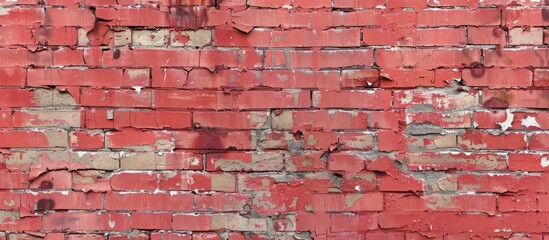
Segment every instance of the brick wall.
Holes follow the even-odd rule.
[[[538,0],[107,0],[0,0],[0,239],[18,240],[29,239],[153,239],[157,240],[210,239],[542,239],[549,228],[549,88],[548,8]]]

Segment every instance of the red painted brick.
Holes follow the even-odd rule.
[[[283,70],[265,70],[260,73],[253,73],[261,76],[261,85],[276,88],[285,88],[290,89],[294,88],[309,89],[332,90],[340,90],[340,75],[339,71],[330,70],[326,71],[296,70],[289,71]],[[317,68],[314,63],[307,60],[302,61],[299,59],[300,61],[294,64],[304,64],[303,68]],[[315,81],[306,81],[306,79],[314,77]]]
[[[482,154],[478,153],[473,155],[468,153],[439,153],[427,152],[425,153],[409,155],[408,160],[408,165],[411,170],[424,170],[428,169],[441,170],[451,169],[466,170],[506,170],[506,160],[505,156],[494,154]]]
[[[320,111],[292,111],[292,131],[327,131],[350,129],[358,130],[367,128],[368,117],[366,112],[358,111],[344,111],[338,110],[334,111],[328,110],[329,111],[324,110]]]
[[[272,40],[270,44],[271,47],[318,47],[323,46],[356,47],[361,45],[360,40],[360,33],[359,29],[345,29],[341,30],[336,30],[314,31],[303,30],[281,31],[272,31]]]
[[[343,51],[290,51],[288,55],[290,68],[309,68],[313,69],[334,68],[357,66],[372,66],[373,62],[373,51],[369,50],[347,50]]]
[[[320,108],[346,108],[367,109],[383,110],[391,108],[391,102],[387,99],[391,98],[391,92],[382,90],[374,91],[367,91],[350,90],[337,92],[332,91],[322,92],[317,91],[313,92],[313,106]]]
[[[545,133],[535,133],[530,136],[530,141],[528,145],[528,148],[531,150],[538,150],[542,151],[547,149],[549,146],[549,134]]]
[[[549,107],[549,99],[545,96],[549,95],[548,90],[485,90],[483,94],[483,106],[487,108],[498,108],[517,107],[536,108],[540,109]]]
[[[505,34],[506,35],[504,30],[498,27],[467,27],[468,35],[467,44],[493,44],[503,46],[506,44]]]
[[[173,194],[165,193],[159,193],[155,194],[147,193],[113,193],[115,192],[106,194],[106,203],[105,210],[140,210],[173,211],[191,211],[195,208],[193,206],[194,196],[195,195],[187,193],[177,193]]]
[[[67,146],[67,132],[59,130],[37,131],[29,131],[17,130],[19,131],[0,132],[0,148],[42,148],[59,147],[63,147]]]
[[[548,156],[545,154],[540,154],[518,153],[510,153],[508,159],[509,165],[509,169],[515,171],[545,171],[549,170],[545,162],[548,160]]]
[[[211,191],[234,192],[236,179],[235,175],[220,173],[212,173],[190,172],[181,172],[177,173],[167,172],[161,173],[159,184],[159,189],[164,190],[182,190],[187,191],[191,190],[196,191]]]
[[[151,105],[152,92],[148,90],[142,90],[138,91],[134,90],[108,90],[84,88],[82,89],[81,102],[83,106],[98,107],[140,107],[144,108],[152,106]]]
[[[469,25],[480,26],[478,25],[487,26],[496,26],[500,24],[501,14],[499,10],[495,9],[478,9],[474,10],[464,9],[433,9],[431,10],[426,10],[419,14],[419,26],[426,27],[449,26],[454,26]]]
[[[479,49],[399,49],[395,50],[391,49],[381,49],[376,51],[377,63],[380,66],[385,68],[408,67],[412,67],[424,69],[434,69],[440,67],[460,67],[469,66],[473,63],[480,62],[480,53]]]
[[[21,203],[22,213],[29,214],[53,210],[97,210],[103,208],[103,198],[102,194],[94,193],[70,192],[66,194],[62,192],[53,192],[51,193],[25,193],[21,195]]]
[[[107,132],[105,135],[105,143],[107,148],[118,149],[131,149],[154,150],[169,150],[173,148],[172,135],[171,133],[156,131],[152,131],[146,132],[139,130],[126,129],[118,132]]]
[[[136,212],[132,212],[131,216],[132,226],[133,228],[142,229],[152,229],[150,230],[167,229],[167,230],[171,229],[172,221],[172,213],[156,213]]]
[[[527,87],[532,86],[532,72],[526,69],[485,69],[477,68],[479,69],[472,68],[474,69],[464,69],[462,72],[462,78],[467,86],[481,87],[500,88],[523,87]]]
[[[130,221],[130,215],[123,213],[116,213],[102,212],[98,213],[92,212],[70,212],[68,213],[58,212],[48,214],[43,217],[43,228],[46,230],[62,231],[66,230],[77,231],[127,231],[131,229]]]
[[[488,50],[484,51],[484,61],[485,66],[489,67],[493,66],[500,67],[529,67],[527,66],[541,67],[545,66],[549,58],[547,54],[549,54],[549,50],[540,48],[541,49],[510,49],[502,48],[504,49],[492,50]]]
[[[157,174],[150,172],[137,173],[133,172],[132,173],[126,172],[122,172],[117,174],[113,174],[110,179],[110,183],[113,190],[117,191],[132,190],[153,190],[157,189]]]

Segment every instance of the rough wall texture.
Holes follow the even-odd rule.
[[[542,239],[549,230],[549,131],[549,53],[547,31],[549,11],[540,0],[267,0],[0,0],[0,239],[222,239]]]

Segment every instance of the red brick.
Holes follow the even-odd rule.
[[[400,194],[387,194],[385,197],[385,209],[389,211],[391,210],[408,211],[422,211],[429,210],[434,212],[443,211],[470,212],[480,212],[487,213],[491,215],[494,215],[496,211],[496,195],[449,195],[437,194],[420,196]]]
[[[271,29],[256,29],[247,34],[235,29],[214,29],[214,45],[222,47],[271,47],[271,36],[273,32]]]
[[[53,210],[97,210],[103,208],[103,195],[98,193],[93,193],[71,192],[66,193],[60,192],[53,192],[49,193],[25,193],[21,195],[21,201],[22,213],[27,214],[32,214],[35,212],[41,212]]]
[[[333,153],[328,155],[328,170],[335,171],[343,171],[351,173],[357,173],[363,170],[365,166],[365,159],[362,157],[356,154],[342,152],[340,153]]]
[[[294,70],[289,71],[283,70],[265,70],[260,73],[255,74],[261,76],[261,85],[276,88],[286,88],[290,89],[294,88],[307,89],[307,88],[325,90],[340,90],[340,72],[331,70],[327,71]],[[311,68],[318,68],[314,64],[306,61],[304,68],[309,68],[309,66],[314,66]],[[305,81],[309,78],[313,78],[316,81]],[[301,62],[296,64],[301,64]]]
[[[549,107],[549,100],[546,96],[549,94],[549,90],[485,90],[483,93],[483,106],[486,108],[501,108],[514,107],[537,108],[541,109]]]
[[[505,212],[526,211],[537,211],[537,199],[535,195],[504,195],[498,197],[498,210],[501,212]]]
[[[321,160],[323,153],[322,151],[314,151],[316,152],[306,153],[298,156],[294,155],[291,156],[292,159],[286,160],[286,171],[320,171],[325,170],[327,166],[326,162]]]
[[[334,7],[339,8],[373,8],[377,6],[385,5],[385,1],[381,0],[366,1],[348,0],[334,0]]]
[[[114,128],[114,123],[113,118],[109,119],[109,114],[112,118],[113,117],[114,111],[112,110],[98,109],[94,109],[90,110],[86,110],[85,113],[85,122],[86,128],[92,128],[90,129],[101,128]]]
[[[343,70],[341,74],[341,84],[343,88],[352,87],[377,87],[379,84],[379,70],[375,69],[363,69],[359,70]]]
[[[523,87],[527,87],[532,86],[532,71],[525,69],[500,69],[496,68],[490,69],[483,69],[480,68],[476,69],[466,69],[462,70],[462,78],[467,86],[481,87],[500,88]]]
[[[232,12],[232,18],[234,23],[242,24],[254,27],[267,27],[290,26],[290,16],[289,12],[284,9],[247,9],[245,10],[236,12]]]
[[[261,52],[252,50],[243,50],[239,51],[231,50],[219,50],[210,49],[206,50],[201,50],[200,52],[199,67],[207,68],[213,71],[219,67],[220,67],[220,62],[222,62],[221,67],[234,68],[246,69],[261,68],[263,63],[262,62],[263,57]]]
[[[381,79],[380,83],[380,87],[385,88],[407,88],[418,87],[425,86],[423,87],[434,86],[435,81],[434,78],[434,71],[420,70],[414,70],[392,69],[382,69],[380,73]]]
[[[541,69],[536,69],[534,72],[534,86],[539,87],[548,87],[549,85],[549,70]]]
[[[534,133],[529,137],[530,139],[529,140],[528,149],[532,150],[536,150],[543,151],[549,149],[549,134],[547,133]]]
[[[202,109],[211,109],[215,110],[230,109],[253,109],[276,108],[306,108],[310,106],[309,91],[246,91],[233,95],[215,91],[204,91],[200,92],[182,91],[156,91],[154,95],[154,101],[153,106],[159,108]]]
[[[42,226],[44,230],[63,231],[67,230],[76,231],[128,231],[131,229],[130,220],[130,215],[126,213],[92,212],[54,212],[43,216],[43,224]]]
[[[106,132],[105,137],[106,147],[114,149],[120,149],[153,150],[153,151],[160,150],[166,150],[170,151],[173,147],[172,138],[172,133],[166,132],[155,131],[151,131],[145,132],[146,131],[126,129],[118,132]]]
[[[132,226],[133,228],[142,229],[148,229],[155,230],[164,229],[168,230],[171,229],[172,217],[172,213],[154,213],[136,212],[132,212],[131,216]]]
[[[14,172],[0,171],[1,180],[0,181],[0,189],[23,189],[28,188],[29,184],[28,176],[29,174],[28,173]]]
[[[320,108],[349,108],[366,109],[385,110],[390,108],[391,102],[388,98],[391,98],[391,92],[382,90],[374,91],[345,90],[344,90],[339,92],[331,91],[321,92],[317,91],[313,92],[313,106]]]
[[[5,26],[6,25],[13,25],[32,26],[35,24],[43,25],[45,20],[44,17],[44,13],[42,8],[7,8],[5,14],[0,15],[0,24]]]
[[[187,71],[179,69],[160,69],[156,68],[152,70],[152,87],[183,88],[186,84],[188,73]]]
[[[292,5],[296,7],[303,8],[327,8],[331,7],[332,3],[330,0],[321,0],[313,2],[305,0],[293,0],[293,1]]]
[[[329,30],[320,31],[302,30],[280,31],[273,31],[271,40],[270,47],[328,47],[332,46],[337,47],[357,47],[361,45],[360,40],[360,33],[359,29],[345,29]]]
[[[148,193],[113,193],[115,192],[106,194],[106,203],[105,210],[144,210],[167,211],[192,211],[194,207],[193,208],[194,195],[187,193],[177,193],[173,194],[163,193],[158,193],[154,194]]]
[[[270,115],[270,112],[193,112],[193,124],[197,127],[214,128],[237,129],[262,129],[266,127],[267,121]]]
[[[510,174],[486,175],[488,174],[479,175],[467,174],[458,175],[458,190],[466,191],[487,192],[499,192],[497,193],[510,192],[525,191],[532,188],[532,192],[547,192],[545,181],[547,181],[547,175],[535,176],[518,176]]]
[[[86,8],[69,9],[53,8],[47,8],[45,12],[46,24],[56,27],[74,26],[81,27],[85,29],[90,30],[94,27],[95,17],[91,10]]]
[[[132,50],[128,49],[115,49],[117,50],[104,51],[102,56],[104,66],[109,67],[154,67],[198,67],[200,60],[200,51],[196,50],[163,49],[136,49]]]
[[[310,202],[313,212],[319,212],[317,213],[336,211],[379,211],[383,210],[383,195],[380,193],[366,193],[362,194],[312,194]],[[303,197],[298,200],[298,206],[300,201],[304,199]]]
[[[152,92],[148,90],[142,90],[138,91],[134,90],[118,90],[96,89],[84,88],[83,90],[82,88],[81,103],[83,106],[96,107],[140,107],[145,108],[151,106]]]
[[[331,214],[331,222],[330,224],[332,228],[332,232],[349,232],[362,231],[375,230],[378,228],[377,223],[377,215],[375,214],[348,215],[342,214]]]
[[[546,162],[549,160],[549,156],[545,154],[541,154],[519,153],[509,153],[508,161],[509,163],[509,170],[516,171],[545,171],[549,170],[548,166]]]
[[[187,11],[185,8],[181,8],[182,11],[186,11],[184,16],[179,16],[169,11],[150,8],[122,8],[118,9],[100,8],[96,11],[96,16],[102,19],[110,20],[121,19],[114,23],[118,26],[142,26],[144,25],[152,27],[177,27],[187,29],[194,29],[206,26],[215,26],[225,24],[230,20],[230,11],[213,9],[212,8],[208,9],[204,7],[197,7]]]
[[[2,191],[1,193],[0,191],[0,209],[3,210],[17,210],[21,208],[20,194],[15,192]]]
[[[191,112],[169,111],[163,111],[159,110],[155,111],[133,111],[122,110],[118,111],[114,111],[114,127],[118,129],[127,127],[131,127],[141,129],[162,129],[166,128],[171,129],[181,129],[190,128],[192,124],[191,116]]]
[[[486,8],[487,9],[478,9],[474,10],[464,9],[438,9],[426,10],[423,12],[419,13],[419,26],[424,27],[451,26],[473,25],[476,26],[488,26],[492,25],[495,26],[500,25],[501,14],[499,10]]]
[[[357,66],[373,66],[373,50],[332,50],[330,51],[290,51],[288,54],[290,68],[309,68],[313,69],[334,68]]]
[[[540,48],[528,49],[504,49],[490,50],[484,50],[484,61],[485,66],[489,67],[493,66],[500,67],[512,67],[512,68],[533,66],[536,67],[544,67],[546,62],[549,61],[549,49]]]
[[[27,74],[25,69],[24,68],[12,67],[4,67],[0,68],[0,86],[17,86],[21,87],[25,86],[26,80],[26,76]]]
[[[549,129],[549,113],[545,112],[512,112],[513,118],[511,124],[507,129],[526,129],[530,130],[539,129]],[[507,117],[507,112],[502,110],[495,110],[491,111],[475,111],[473,114],[474,123],[475,121],[477,128],[488,129],[498,129],[502,127],[498,124],[505,122]]]
[[[41,217],[21,217],[18,212],[3,212],[4,216],[3,220],[0,224],[0,230],[5,231],[16,232],[31,231],[35,231],[38,229],[42,229],[43,227],[41,224]],[[9,235],[13,236],[17,237],[17,235],[11,234]],[[22,235],[25,236],[27,235]]]
[[[468,27],[467,32],[468,30],[468,35],[467,44],[476,44],[480,45],[487,44],[493,44],[501,46],[505,46],[506,42],[506,35],[504,30],[498,27]]]
[[[339,27],[368,26],[377,26],[381,22],[379,21],[382,16],[379,12],[368,10],[356,10],[351,12],[347,11],[319,11],[297,12],[292,13],[292,20],[290,24],[292,28],[325,29]]]
[[[478,153],[474,154],[455,152],[457,153],[441,153],[425,152],[427,153],[409,154],[407,164],[411,170],[418,171],[431,169],[436,170],[443,170],[452,169],[472,171],[483,170],[506,170],[506,157],[503,155]]]
[[[76,171],[72,172],[72,186],[73,190],[79,191],[90,192],[88,191],[95,192],[106,192],[111,191],[110,179],[107,176],[107,175],[98,170],[84,170],[82,171]]]
[[[320,111],[292,111],[292,131],[324,131],[328,132],[334,130],[358,130],[367,128],[368,117],[366,112],[360,111],[353,111],[353,112],[337,110],[331,111],[322,110]]]
[[[330,132],[329,133],[323,132],[305,132],[303,136],[304,140],[304,149],[309,150],[328,150],[336,147],[338,142],[337,135],[336,133]]]
[[[399,126],[399,120],[403,120],[405,115],[399,112],[380,111],[376,111],[374,112],[370,112],[370,120],[368,126],[370,128],[375,128],[386,129],[397,130]]]
[[[513,9],[509,8],[503,10],[503,20],[502,24],[511,28],[515,26],[548,26],[549,22],[547,19],[542,16],[546,9],[534,8],[515,8]]]
[[[387,68],[396,68],[411,67],[423,69],[434,69],[440,67],[458,67],[469,66],[473,63],[480,62],[480,49],[399,49],[395,50],[391,49],[380,49],[376,51],[377,63],[380,67]]]
[[[179,149],[248,149],[252,149],[252,137],[250,132],[240,131],[229,132],[225,133],[211,132],[197,132],[184,131],[180,132],[175,132],[175,147]]]
[[[67,171],[50,171],[37,176],[33,174],[30,175],[30,178],[33,178],[33,182],[29,186],[30,189],[71,189],[71,174]],[[52,169],[55,167],[51,167]],[[39,172],[40,170],[36,171]],[[31,169],[34,170],[36,169]]]
[[[492,149],[508,150],[525,149],[527,144],[525,135],[520,133],[504,133],[497,135],[493,135],[489,133],[480,131],[467,131],[466,133],[458,137],[458,146],[463,149],[473,149],[475,150]]]
[[[363,43],[366,45],[378,45],[401,46],[464,46],[466,43],[466,33],[465,28],[449,28],[427,29],[412,29],[404,28],[400,30],[367,28],[368,29],[363,29]]]
[[[236,179],[235,175],[223,173],[188,172],[180,172],[176,173],[170,172],[165,172],[161,174],[159,184],[159,189],[163,190],[204,191],[211,191],[234,192],[236,187]]]
[[[32,33],[30,29],[24,26],[19,26],[15,25],[13,26],[4,26],[0,27],[0,36],[4,41],[0,44],[4,46],[15,45],[31,45],[35,44],[35,40]],[[13,10],[8,10],[11,11]]]
[[[291,3],[291,1],[289,0],[250,0],[249,3],[250,6],[260,7],[279,8],[285,5],[289,6]]]
[[[418,105],[427,105],[437,110],[446,110],[451,109],[455,110],[460,109],[465,109],[479,105],[479,98],[478,94],[465,92],[450,93],[416,90],[406,90],[402,91],[396,91],[393,93],[394,107],[398,109],[412,107]]]
[[[132,190],[153,190],[157,189],[157,174],[150,172],[120,172],[111,176],[110,181],[111,186],[113,190],[117,191]]]
[[[406,139],[402,132],[400,132],[389,130],[381,130],[377,132],[378,146],[379,150],[384,152],[399,151],[405,151],[407,147]]]
[[[61,147],[65,147],[67,144],[67,131],[57,131],[53,130],[43,131],[29,131],[17,130],[19,131],[0,132],[0,148],[40,148]]]
[[[60,48],[53,52],[53,65],[60,66],[75,66],[92,65],[87,63],[84,56],[86,52],[82,49]],[[54,71],[58,72],[63,69],[37,69],[37,71],[45,71],[49,72],[41,75],[50,75],[49,71],[54,72]],[[44,81],[44,79],[40,79],[40,74],[37,73],[35,77],[37,78],[36,81],[40,80]],[[62,82],[63,82],[63,79],[55,79]],[[70,71],[74,71],[74,69],[66,69]],[[84,81],[88,79],[78,79]],[[71,75],[66,73],[65,73],[65,75]],[[45,81],[50,80],[49,78]],[[94,71],[96,70],[91,70]]]
[[[34,111],[16,111],[12,113],[13,119],[13,126],[16,127],[83,127],[83,113],[79,110],[55,110],[51,111],[43,110],[36,110]]]
[[[189,234],[178,233],[168,232],[164,233],[160,232],[153,232],[155,233],[151,233],[150,238],[152,240],[191,240],[191,235]]]

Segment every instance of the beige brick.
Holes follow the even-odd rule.
[[[134,30],[132,33],[132,45],[135,46],[151,46],[160,47],[167,46],[169,39],[169,31],[166,29],[162,29],[160,30]]]
[[[205,30],[200,29],[195,31],[172,31],[170,35],[171,39],[171,46],[178,47],[188,46],[191,47],[201,47],[206,46],[211,44],[212,36],[211,31]]]
[[[514,28],[510,30],[509,31],[509,45],[542,45],[543,43],[544,38],[543,33],[543,29],[541,28],[533,28],[525,29],[518,27],[520,28]]]

